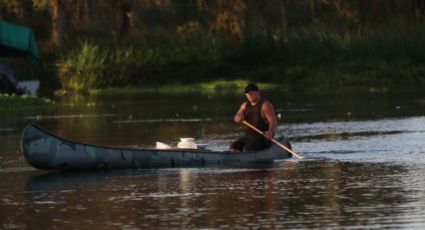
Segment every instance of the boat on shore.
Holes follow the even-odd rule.
[[[53,134],[43,129],[35,124],[29,124],[25,128],[22,134],[21,141],[21,148],[27,162],[33,167],[44,170],[85,170],[108,169],[125,169],[158,168],[187,167],[211,167],[232,166],[241,167],[264,163],[271,163],[275,160],[290,158],[291,154],[274,144],[270,147],[261,151],[236,153],[227,151],[213,151],[205,149],[186,149],[174,148],[170,149],[126,148],[112,147],[88,144],[68,140]],[[287,138],[283,137],[278,140],[286,146],[290,148],[290,144]]]

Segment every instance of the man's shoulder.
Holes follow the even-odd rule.
[[[263,99],[262,108],[266,107],[271,108],[273,108],[273,104],[268,100],[267,99]]]
[[[268,100],[264,98],[262,98],[263,102],[263,106],[265,104],[272,105],[272,103]]]

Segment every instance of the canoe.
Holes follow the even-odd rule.
[[[214,151],[198,149],[160,149],[138,148],[125,148],[111,147],[81,143],[65,139],[55,135],[43,129],[35,124],[28,124],[24,130],[21,139],[21,148],[27,162],[33,167],[44,170],[65,170],[120,169],[157,168],[188,167],[209,167],[232,166],[247,166],[259,163],[271,163],[275,160],[290,158],[291,155],[278,146],[273,144],[270,148],[261,151],[237,153],[225,151]],[[290,144],[286,138],[282,137],[279,141],[286,146],[290,148]]]

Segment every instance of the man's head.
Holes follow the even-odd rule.
[[[259,91],[259,89],[256,84],[252,83],[249,83],[245,88],[244,94],[245,92],[245,94],[251,91]]]
[[[259,88],[253,83],[249,83],[245,88],[244,92],[247,98],[250,103],[254,103],[258,102],[259,99],[260,101],[260,97]]]

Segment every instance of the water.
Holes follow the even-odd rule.
[[[19,149],[20,132],[27,122],[36,122],[47,129],[69,139],[95,144],[130,147],[152,147],[158,140],[176,146],[179,137],[194,137],[215,150],[224,150],[242,131],[242,127],[232,123],[231,118],[243,98],[238,95],[225,94],[209,95],[151,95],[116,97],[87,97],[77,96],[61,99],[65,106],[51,110],[9,111],[0,116],[0,229],[40,228],[81,229],[256,229],[315,229],[319,228],[336,229],[421,229],[425,228],[425,121],[425,93],[418,92],[354,93],[292,93],[277,91],[262,93],[274,102],[276,111],[280,114],[278,133],[288,135],[296,152],[304,156],[304,160],[293,159],[280,161],[269,167],[239,168],[196,168],[75,172],[47,172],[34,169],[27,165]]]

